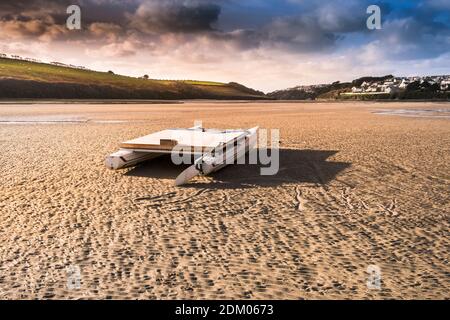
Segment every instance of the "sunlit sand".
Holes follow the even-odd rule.
[[[450,121],[443,117],[405,117],[391,112],[390,116],[377,114],[378,110],[450,110],[447,103],[239,103],[190,102],[173,105],[0,105],[1,182],[0,187],[0,298],[212,299],[233,299],[444,298],[448,297],[448,252],[450,165]],[[206,128],[249,128],[258,125],[262,128],[281,130],[280,170],[276,176],[260,176],[260,165],[232,165],[209,177],[200,177],[183,187],[174,187],[174,179],[186,166],[175,166],[165,159],[157,159],[139,166],[115,172],[105,168],[103,160],[123,142],[156,131],[174,127],[190,128],[199,119]],[[380,266],[382,282],[379,290],[367,288],[367,268],[371,265]],[[79,266],[81,279],[79,289],[67,286],[67,269]]]

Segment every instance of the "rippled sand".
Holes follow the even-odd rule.
[[[449,110],[449,103],[238,103],[191,102],[181,105],[0,105],[0,112],[0,231],[0,298],[202,299],[230,298],[270,299],[449,298],[449,254],[450,120],[445,118],[387,116],[374,113],[384,109]],[[275,177],[260,177],[258,165],[229,167],[209,178],[200,178],[184,188],[173,187],[173,180],[182,169],[160,159],[135,168],[117,172],[107,170],[103,163],[105,156],[116,150],[119,143],[163,128],[192,126],[195,120],[202,120],[206,127],[260,127],[281,129],[281,169]],[[382,273],[380,290],[367,288],[367,267],[377,265]]]

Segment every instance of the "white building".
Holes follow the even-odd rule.
[[[352,87],[352,92],[355,93],[362,93],[364,90],[361,88],[356,87]]]
[[[406,89],[409,84],[411,83],[410,80],[406,79],[403,79],[399,86],[399,88],[404,89]]]
[[[364,82],[361,84],[361,88],[368,88],[370,85],[370,83],[366,82]]]
[[[445,80],[440,83],[440,87],[442,91],[446,91],[449,90],[450,84],[450,80]]]

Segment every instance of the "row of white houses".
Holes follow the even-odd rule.
[[[418,77],[392,78],[379,82],[363,82],[360,87],[356,87],[356,86],[352,88],[352,93],[394,93],[406,89],[408,85],[414,82],[419,81],[421,84],[427,81],[430,85],[439,84],[441,91],[446,91],[450,90],[450,76],[445,76]]]

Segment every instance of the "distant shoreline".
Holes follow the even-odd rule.
[[[30,105],[34,104],[38,105],[45,104],[65,104],[69,105],[80,104],[130,104],[181,104],[193,102],[200,103],[221,103],[225,104],[248,103],[252,104],[259,103],[293,104],[296,103],[319,104],[324,103],[334,103],[338,104],[347,103],[411,103],[421,103],[425,102],[440,103],[450,103],[449,100],[430,99],[398,100],[393,99],[389,100],[385,100],[381,99],[377,100],[366,100],[362,101],[354,100],[327,100],[323,99],[317,100],[244,100],[200,99],[159,100],[155,100],[119,99],[0,99],[0,105],[8,105],[12,104],[23,105]]]
[[[265,101],[269,102],[276,101],[281,103],[294,102],[306,102],[375,101],[450,101],[450,92],[445,89],[449,76],[441,76],[425,77],[419,81],[415,79],[403,79],[401,85],[407,89],[400,90],[399,79],[391,75],[380,77],[363,77],[350,82],[296,87],[294,88],[266,93],[250,88],[235,82],[223,83],[207,81],[185,80],[157,80],[143,77],[139,78],[117,75],[112,72],[101,72],[70,67],[63,64],[46,64],[23,60],[0,58],[0,101],[14,101],[38,103],[56,101],[60,103],[108,103],[137,104],[144,103],[153,104],[162,103],[173,104],[182,101]],[[354,90],[373,90],[355,94]]]
[[[176,100],[154,100],[116,99],[0,99],[0,105],[13,104],[69,104],[67,105],[76,104],[144,104],[180,104],[184,102]]]

